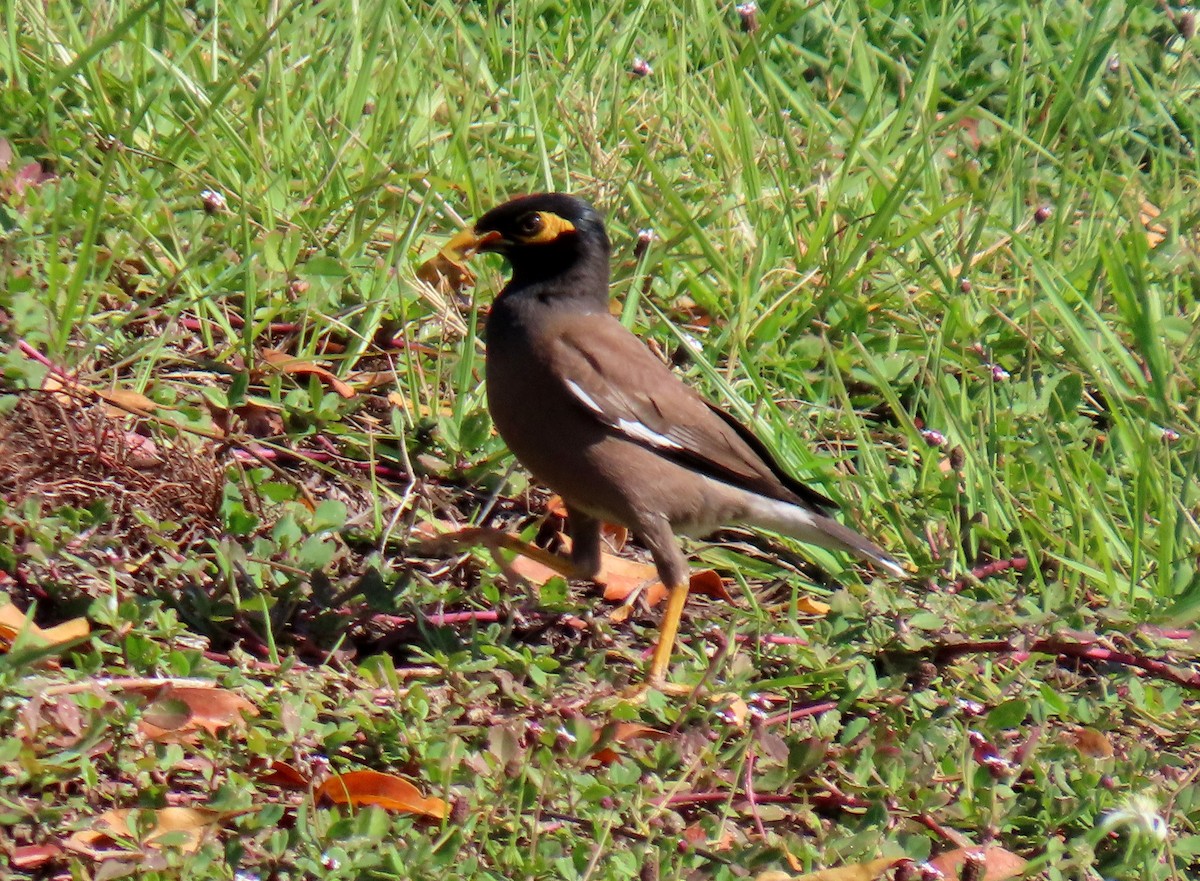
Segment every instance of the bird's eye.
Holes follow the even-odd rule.
[[[545,226],[545,222],[543,217],[540,212],[530,212],[519,218],[516,225],[519,232],[524,236],[530,237],[535,236],[543,230]]]

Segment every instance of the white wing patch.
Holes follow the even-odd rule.
[[[594,412],[599,414],[603,414],[603,410],[578,384],[571,380],[566,380],[566,384],[572,393],[586,406]]]
[[[680,450],[682,446],[669,438],[653,431],[639,422],[619,418],[617,422],[617,428],[629,437],[656,447]]]
[[[617,419],[615,427],[630,438],[657,448],[678,450],[685,449],[682,445],[665,436],[654,431],[636,420]],[[573,395],[590,410],[603,417],[605,422],[612,424],[610,418],[603,408],[575,382],[571,380],[566,380],[565,384]]]

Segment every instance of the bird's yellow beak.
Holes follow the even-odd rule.
[[[480,251],[492,250],[504,237],[498,232],[494,231],[477,234],[472,228],[467,228],[454,235],[442,250],[448,256],[454,255],[460,259],[465,259]]]

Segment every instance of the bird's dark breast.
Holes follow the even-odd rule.
[[[596,462],[610,433],[601,425],[591,419],[580,419],[580,407],[536,353],[543,350],[529,338],[529,321],[502,299],[495,302],[487,324],[486,380],[488,404],[496,429],[519,462],[538,480],[562,496],[571,505],[614,522],[623,522],[626,504]]]

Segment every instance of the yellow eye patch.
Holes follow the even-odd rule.
[[[521,238],[524,242],[532,244],[550,243],[563,234],[576,232],[576,228],[573,223],[557,214],[547,211],[538,211],[526,216],[521,222]]]

